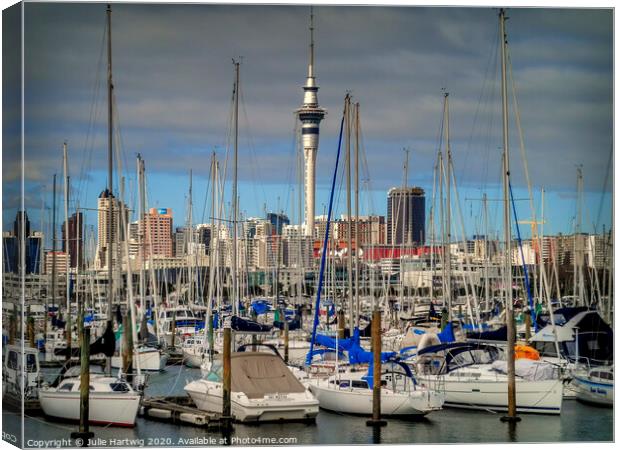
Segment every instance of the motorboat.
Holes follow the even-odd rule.
[[[134,367],[138,367],[143,371],[147,371],[156,372],[165,370],[169,356],[167,353],[157,348],[141,345],[134,350]],[[122,355],[116,355],[111,358],[111,364],[113,368],[123,368]]]
[[[310,348],[310,342],[304,339],[297,339],[293,338],[288,340],[288,362],[303,363],[304,360]],[[263,341],[263,343],[272,345],[276,347],[281,355],[284,355],[285,351],[285,339],[282,337],[277,337]]]
[[[182,342],[184,338],[194,335],[197,328],[200,328],[201,320],[189,308],[178,306],[180,307],[161,308],[158,321],[159,335],[168,346],[174,346]]]
[[[381,414],[387,416],[421,417],[433,411],[440,410],[445,400],[445,395],[439,390],[418,384],[409,367],[402,363],[389,363],[382,365],[381,382]],[[342,373],[337,373],[327,378],[310,378],[306,383],[311,392],[317,397],[321,408],[342,413],[364,415],[371,415],[373,411],[372,367],[368,369],[368,374],[365,369],[359,370],[350,368]]]
[[[35,409],[40,383],[40,366],[38,358],[38,350],[29,346],[21,347],[21,345],[7,345],[4,349],[4,356],[2,374],[3,401],[7,404],[16,407],[21,410],[23,408],[29,410],[31,405]],[[22,395],[22,383],[24,386]]]
[[[422,385],[434,385],[439,382],[444,386],[446,398],[445,406],[460,408],[503,411],[508,410],[508,377],[506,373],[506,363],[503,350],[496,346],[487,344],[458,342],[431,346],[418,350],[416,361],[417,378]],[[516,406],[518,412],[549,414],[561,414],[563,395],[563,384],[558,367],[543,361],[535,361],[525,358],[515,360]]]
[[[236,352],[231,354],[231,406],[233,419],[240,422],[300,421],[314,420],[318,413],[319,403],[310,391],[293,375],[280,357],[274,354],[258,352]],[[222,359],[218,357],[211,363],[209,372],[203,378],[190,382],[184,388],[200,410],[222,413],[223,379],[223,370]]]
[[[89,423],[99,425],[106,425],[126,427],[134,427],[140,403],[140,395],[126,382],[118,378],[101,375],[91,375],[89,387]],[[76,421],[80,420],[80,388],[81,382],[80,377],[65,377],[55,386],[44,387],[39,390],[39,399],[41,407],[46,416],[63,420]]]
[[[613,406],[614,400],[614,377],[613,366],[601,366],[593,368],[578,368],[573,373],[573,380],[572,385],[574,386],[577,400],[587,403],[605,406]]]

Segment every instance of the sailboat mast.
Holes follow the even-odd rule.
[[[238,304],[237,293],[238,289],[237,270],[237,211],[238,207],[237,200],[238,168],[238,124],[239,102],[239,75],[240,63],[234,60],[235,72],[234,99],[234,146],[233,169],[232,204],[233,245],[232,248],[232,299],[233,303],[232,307],[233,315],[237,313]]]
[[[53,180],[53,195],[52,218],[52,278],[51,282],[52,288],[52,307],[55,307],[56,291],[56,254],[57,250],[56,243],[57,236],[56,223],[56,179],[57,175],[54,173]]]
[[[505,30],[505,12],[502,8],[499,15],[500,23],[501,55],[501,79],[503,138],[503,196],[504,203],[503,214],[505,247],[504,264],[504,279],[505,307],[507,327],[507,364],[508,386],[508,421],[516,422],[516,392],[514,348],[515,342],[515,326],[513,318],[512,281],[511,240],[511,222],[509,205],[510,173],[510,162],[508,132],[508,115],[506,73],[506,46],[507,40]]]
[[[349,327],[352,335],[355,323],[354,318],[353,288],[352,261],[352,250],[351,195],[351,108],[351,101],[350,96],[347,96],[346,105],[346,132],[345,136],[346,142],[346,184],[347,194],[346,198],[347,210],[347,274],[349,305]]]
[[[139,284],[139,292],[141,309],[144,309],[145,305],[145,290],[144,273],[145,251],[144,234],[148,232],[145,220],[145,190],[144,167],[144,162],[139,153],[137,156],[138,184],[139,192],[139,228],[138,232],[139,242],[139,259],[140,263]]]
[[[445,124],[444,128],[445,136],[447,167],[447,176],[444,170],[444,172],[446,187],[446,223],[445,228],[446,234],[445,247],[446,255],[446,278],[448,313],[448,319],[450,323],[452,320],[452,294],[451,271],[451,191],[451,157],[450,140],[449,117],[449,103],[448,99],[449,93],[445,91],[444,96],[444,102]]]
[[[112,232],[113,222],[112,218],[113,210],[113,200],[112,196],[113,188],[113,126],[112,93],[113,88],[112,79],[112,56],[111,33],[111,7],[108,3],[107,12],[107,32],[108,30],[107,53],[108,61],[107,68],[108,102],[108,184],[107,188],[108,192],[108,212],[107,210],[108,247],[107,251],[108,257],[108,281],[107,285],[108,309],[107,313],[108,317],[108,322],[112,322],[113,315],[112,311],[113,303],[113,278],[112,261],[113,257],[112,238]]]
[[[359,115],[360,105],[358,101],[355,105],[355,181],[354,179],[355,193],[354,205],[355,211],[355,284],[355,299],[356,321],[356,326],[359,330],[360,301],[359,294],[359,247],[360,243],[359,232],[359,142],[360,120]]]
[[[67,328],[67,349],[68,347],[67,360],[71,357],[72,332],[71,319],[70,286],[70,260],[69,256],[70,252],[68,211],[69,199],[69,185],[68,162],[67,145],[64,141],[63,148],[64,188],[64,210],[65,222],[64,227],[65,261],[65,278],[66,284],[65,288],[66,300]]]

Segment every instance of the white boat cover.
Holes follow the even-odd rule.
[[[249,398],[261,398],[269,394],[303,393],[305,388],[287,367],[281,358],[275,355],[267,353],[251,352],[240,352],[231,354],[231,388],[233,392],[242,392]]]
[[[515,375],[529,381],[536,381],[556,379],[558,378],[557,368],[553,365],[543,361],[537,361],[523,358],[515,360]],[[497,360],[492,363],[492,368],[497,371],[506,374],[507,372],[507,361],[503,360]]]

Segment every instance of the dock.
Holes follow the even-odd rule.
[[[221,414],[213,412],[208,412],[198,409],[189,396],[168,396],[166,397],[156,397],[144,398],[141,403],[140,415],[147,419],[169,422],[175,424],[183,424],[212,430],[221,428]]]

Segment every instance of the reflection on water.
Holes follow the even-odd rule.
[[[276,438],[279,444],[354,444],[441,443],[516,442],[613,441],[613,410],[585,405],[572,400],[564,401],[562,416],[520,414],[522,420],[511,428],[509,424],[500,422],[501,413],[448,409],[429,414],[426,419],[417,421],[403,420],[389,418],[387,427],[380,428],[366,426],[367,418],[333,413],[321,410],[315,424],[278,424],[246,425],[236,424],[226,443],[236,445],[256,445],[256,439]],[[190,439],[214,437],[219,442],[223,435],[218,432],[207,433],[202,429],[189,426],[146,420],[140,417],[134,429],[91,426],[96,442],[117,446],[158,445],[163,446],[190,446]],[[200,370],[175,367],[170,367],[165,372],[151,376],[150,385],[146,395],[182,395],[184,385],[190,380],[200,377]],[[37,440],[60,440],[69,438],[71,432],[77,431],[77,425],[50,421],[42,417],[34,417],[25,419],[25,445],[33,446]],[[3,411],[4,429],[19,431],[21,419],[15,414]]]

